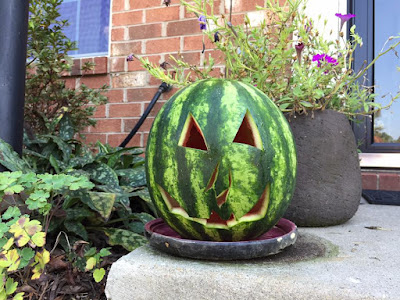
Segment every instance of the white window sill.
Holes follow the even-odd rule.
[[[360,164],[361,168],[400,168],[400,153],[361,153],[359,154],[360,160]]]

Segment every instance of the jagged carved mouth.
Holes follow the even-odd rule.
[[[270,190],[270,184],[267,184],[262,194],[257,202],[250,211],[240,218],[236,219],[235,215],[232,213],[229,219],[225,220],[220,217],[216,211],[212,211],[208,219],[204,218],[198,218],[189,216],[185,209],[180,206],[178,202],[165,191],[165,189],[158,185],[159,190],[168,208],[173,214],[181,216],[189,220],[197,222],[207,227],[214,228],[229,228],[243,222],[247,222],[256,221],[265,217],[269,202]],[[216,199],[218,205],[220,208],[226,200],[227,196],[229,192],[229,188],[220,194]]]

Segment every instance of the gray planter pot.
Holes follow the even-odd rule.
[[[361,174],[355,139],[347,117],[335,111],[327,110],[323,111],[316,111],[313,119],[309,116],[298,116],[289,120],[297,146],[298,164],[298,171],[296,187],[292,202],[284,217],[292,221],[299,226],[328,226],[341,224],[349,220],[357,211],[360,201],[362,189]]]

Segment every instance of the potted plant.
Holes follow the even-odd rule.
[[[211,55],[205,61],[203,66],[189,65],[179,58],[170,57],[175,64],[157,66],[142,58],[137,57],[153,76],[175,86],[186,86],[200,79],[219,77],[238,80],[254,85],[269,97],[289,119],[295,138],[298,154],[298,171],[297,184],[292,203],[285,215],[301,226],[325,226],[343,223],[352,217],[357,210],[361,196],[361,175],[356,144],[349,121],[358,115],[368,115],[388,107],[400,94],[395,95],[387,106],[383,107],[374,101],[373,87],[369,86],[364,80],[366,73],[382,55],[394,50],[400,43],[398,37],[389,37],[393,44],[384,49],[371,63],[367,64],[360,70],[353,70],[353,57],[357,48],[362,46],[362,40],[352,25],[349,31],[349,39],[345,39],[344,25],[347,21],[356,16],[336,14],[341,23],[338,37],[334,37],[325,24],[321,27],[304,13],[305,6],[302,0],[289,0],[283,5],[274,0],[266,0],[266,7],[259,7],[265,14],[265,18],[260,24],[252,24],[251,20],[246,16],[243,24],[233,25],[227,16],[213,14],[213,0],[188,2],[181,0],[182,5],[199,17],[199,30],[203,30],[203,37],[212,40],[216,49],[221,52],[225,67],[224,72],[216,72],[215,62]]]

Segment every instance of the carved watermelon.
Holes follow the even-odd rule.
[[[295,145],[291,131],[285,118],[271,100],[257,89],[252,86],[240,82],[217,79],[210,79],[197,82],[179,91],[164,105],[154,121],[148,140],[146,152],[146,173],[150,194],[159,214],[169,226],[185,238],[218,241],[235,241],[253,239],[264,233],[274,226],[283,215],[289,204],[294,190],[296,174],[296,156]]]

